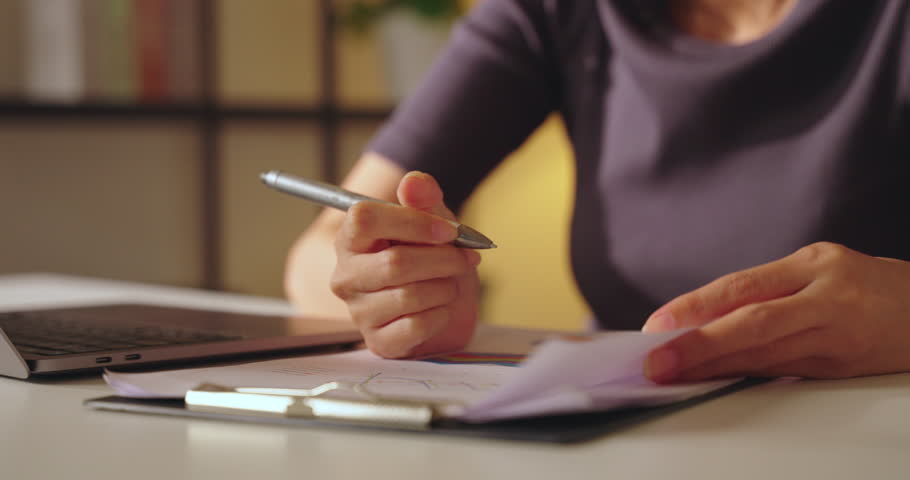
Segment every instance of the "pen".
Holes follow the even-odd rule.
[[[364,201],[370,201],[398,206],[393,203],[348,191],[337,186],[322,182],[302,178],[278,171],[273,170],[259,175],[264,184],[276,190],[309,200],[322,205],[345,211],[357,203]],[[458,230],[458,237],[452,242],[454,246],[476,249],[485,249],[496,248],[496,246],[489,238],[472,228],[454,221],[448,220]]]

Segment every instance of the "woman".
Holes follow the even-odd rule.
[[[438,217],[450,218],[479,181],[553,111],[562,113],[577,157],[576,200],[572,231],[572,259],[579,286],[602,328],[642,328],[647,331],[697,327],[651,352],[645,365],[649,377],[661,383],[734,375],[844,377],[910,370],[910,262],[910,216],[905,213],[910,194],[910,0],[839,2],[819,0],[486,0],[466,19],[421,89],[400,108],[344,182],[346,188],[401,203],[404,208],[363,202],[345,214],[327,211],[305,233],[290,254],[286,283],[290,298],[305,310],[327,314],[349,312],[372,350],[386,357],[403,357],[460,348],[470,339],[477,318],[477,252],[451,247],[454,230]]]

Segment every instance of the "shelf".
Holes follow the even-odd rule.
[[[208,118],[254,120],[315,120],[338,119],[365,120],[383,120],[391,114],[392,108],[355,108],[331,106],[313,107],[290,106],[210,106],[190,103],[158,104],[122,104],[93,102],[69,104],[32,103],[12,101],[0,101],[0,121],[5,117],[113,117],[118,119],[131,118],[137,119],[176,118],[183,119]]]
[[[322,174],[329,181],[339,181],[342,174],[339,160],[340,144],[348,133],[346,126],[359,122],[372,128],[392,115],[393,106],[359,107],[342,104],[338,90],[336,31],[337,22],[333,10],[335,0],[314,0],[319,9],[318,66],[313,73],[318,76],[319,91],[312,103],[281,104],[225,102],[219,95],[219,75],[224,74],[217,63],[222,56],[221,23],[223,2],[215,0],[198,0],[196,20],[198,73],[198,99],[194,101],[160,103],[144,103],[140,101],[85,99],[71,103],[50,101],[41,102],[4,92],[0,94],[0,124],[28,123],[32,126],[59,121],[68,122],[88,121],[118,123],[128,122],[142,128],[144,122],[173,122],[186,124],[199,139],[198,159],[201,170],[199,190],[201,205],[199,222],[202,226],[199,245],[202,272],[201,287],[218,290],[224,287],[223,266],[224,223],[222,217],[224,194],[223,137],[231,122],[259,122],[266,127],[281,123],[313,127],[319,143],[319,158]]]

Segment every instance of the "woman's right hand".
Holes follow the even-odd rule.
[[[336,236],[335,246],[337,261],[331,282],[331,290],[346,303],[351,317],[362,333],[367,345],[374,353],[387,358],[410,357],[461,349],[471,340],[478,316],[478,285],[477,266],[480,262],[479,252],[453,246],[450,242],[456,238],[457,230],[447,219],[454,220],[454,214],[444,206],[441,188],[430,175],[412,171],[404,176],[398,186],[397,195],[401,206],[372,202],[361,202],[350,208]]]

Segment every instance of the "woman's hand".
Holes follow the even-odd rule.
[[[400,181],[397,194],[401,206],[370,202],[362,202],[350,208],[336,238],[337,263],[331,282],[332,291],[347,304],[351,317],[362,333],[369,348],[379,355],[390,358],[399,358],[460,349],[467,344],[473,334],[477,318],[478,296],[478,280],[476,268],[481,258],[476,251],[454,247],[449,243],[457,237],[457,230],[446,219],[454,219],[454,215],[444,206],[442,192],[434,179],[424,173],[410,172]]]
[[[659,383],[737,376],[793,376],[817,378],[837,378],[910,371],[910,262],[868,256],[836,244],[818,243],[803,248],[786,258],[722,277],[703,287],[674,299],[653,313],[642,330],[652,332],[688,327],[698,327],[650,352],[645,367],[648,377]]]

